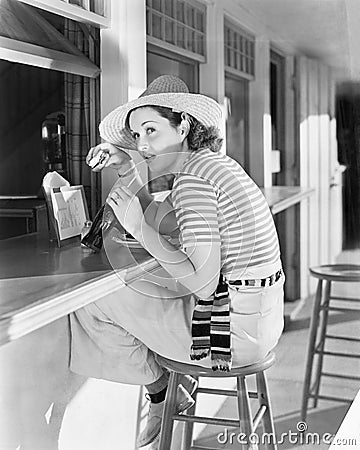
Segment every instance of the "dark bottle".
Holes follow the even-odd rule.
[[[100,251],[103,245],[103,238],[111,229],[115,229],[117,233],[119,233],[126,237],[132,237],[121,225],[114,214],[112,209],[106,202],[100,209],[96,215],[90,229],[86,235],[81,239],[81,244],[91,249],[96,252]]]
[[[103,243],[103,217],[106,204],[104,204],[97,213],[94,219],[90,229],[88,233],[81,239],[81,244],[91,249],[96,252],[98,252],[101,250]]]

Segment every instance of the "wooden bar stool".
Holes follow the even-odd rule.
[[[170,371],[170,375],[162,422],[159,450],[169,450],[171,445],[174,421],[185,421],[182,445],[183,450],[197,449],[210,450],[204,447],[191,447],[194,422],[216,425],[236,427],[248,437],[256,430],[261,420],[265,431],[269,437],[269,449],[277,449],[274,426],[271,409],[266,379],[264,371],[274,364],[275,358],[274,352],[270,352],[264,359],[257,363],[239,368],[234,368],[229,372],[214,371],[210,369],[190,364],[180,363],[157,356],[158,363]],[[220,395],[237,397],[239,420],[199,416],[195,415],[196,404],[184,414],[176,414],[176,394],[181,374],[190,375],[198,379],[202,377],[217,378],[237,377],[237,390],[230,390],[199,387],[193,396],[195,400],[198,393]],[[256,375],[256,392],[249,392],[245,381],[248,375]],[[259,409],[253,418],[249,398],[257,398],[259,402]],[[257,444],[248,443],[241,448],[248,449],[257,449]]]
[[[360,305],[360,298],[348,298],[335,296],[331,295],[331,287],[333,282],[360,282],[360,265],[324,265],[309,269],[311,274],[318,279],[318,283],[311,319],[304,384],[303,391],[301,413],[301,420],[306,421],[309,399],[313,398],[313,407],[316,407],[319,399],[321,399],[344,402],[350,402],[350,400],[333,396],[319,395],[321,379],[322,376],[345,379],[360,380],[360,377],[335,373],[322,372],[324,355],[329,356],[352,358],[360,358],[360,354],[329,351],[325,350],[325,343],[326,339],[338,340],[352,342],[360,342],[359,338],[355,337],[327,334],[327,328],[329,311],[346,312],[350,312],[357,313],[360,319],[360,308],[351,308],[346,305],[342,307],[329,305],[331,300],[342,301]],[[315,355],[317,355],[317,362],[313,377],[313,370]]]

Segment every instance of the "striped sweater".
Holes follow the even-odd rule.
[[[271,213],[263,195],[257,186],[238,163],[226,155],[212,152],[208,148],[192,153],[191,157],[185,163],[181,171],[175,176],[171,197],[180,231],[180,241],[182,248],[197,245],[207,245],[218,242],[221,246],[221,257],[222,273],[230,278],[232,273],[244,272],[247,268],[252,266],[277,264],[280,260],[280,254],[277,234]]]

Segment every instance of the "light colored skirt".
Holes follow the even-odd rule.
[[[160,297],[163,288],[159,287],[159,297],[147,296],[127,286],[118,292],[99,301],[92,303],[70,315],[71,337],[71,352],[70,369],[78,374],[129,384],[144,385],[152,383],[162,375],[162,370],[156,361],[154,353],[182,362],[210,367],[210,358],[192,362],[189,356],[191,344],[191,321],[195,299],[189,295],[181,297],[164,299]],[[276,346],[283,329],[283,293],[284,275],[274,285],[266,287],[248,287],[230,288],[231,308],[231,343],[234,368],[257,362]]]

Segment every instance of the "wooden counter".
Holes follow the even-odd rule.
[[[2,241],[0,241],[0,345],[14,340],[46,325],[84,306],[116,291],[133,280],[151,274],[160,268],[158,262],[142,249],[129,249],[107,239],[106,252],[94,253],[84,252],[79,243],[60,248],[35,233]],[[311,195],[314,190],[295,187],[275,187],[262,190],[274,215]]]
[[[274,186],[267,188],[261,188],[262,191],[270,207],[271,212],[274,215],[296,204],[312,195],[315,191],[315,189],[309,188],[305,188],[297,186]]]
[[[0,241],[0,252],[1,256],[0,267],[0,345],[9,342],[63,317],[73,311],[116,291],[128,283],[146,273],[150,273],[159,267],[157,262],[141,249],[130,250],[118,244],[107,245],[106,251],[110,256],[111,266],[104,251],[97,253],[90,253],[81,249],[80,242],[62,248],[58,248],[47,240],[40,238],[38,234],[32,234]]]

